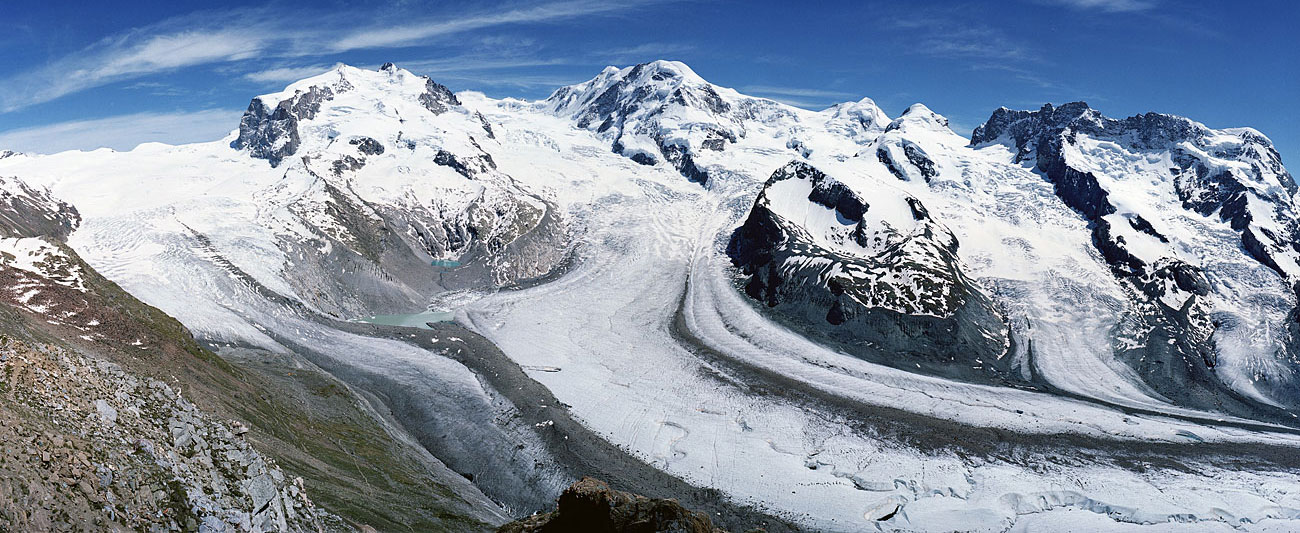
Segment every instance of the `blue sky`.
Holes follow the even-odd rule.
[[[997,107],[1038,108],[1042,103],[1084,100],[1113,118],[1154,110],[1183,115],[1216,127],[1253,126],[1272,138],[1287,162],[1300,161],[1300,51],[1293,26],[1300,20],[1300,2],[1209,2],[1162,0],[1027,0],[999,2],[778,2],[633,0],[625,2],[547,0],[542,2],[224,2],[209,9],[192,2],[7,2],[0,20],[0,148],[40,152],[101,146],[128,149],[140,141],[186,142],[215,139],[232,129],[252,96],[272,91],[341,62],[372,68],[386,61],[430,76],[456,90],[479,90],[496,97],[543,98],[558,86],[587,80],[606,65],[627,65],[659,58],[682,60],[716,84],[814,109],[868,95],[893,117],[917,101],[949,117],[958,133],[967,134]]]

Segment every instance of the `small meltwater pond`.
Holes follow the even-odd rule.
[[[356,322],[370,323],[372,324],[430,329],[428,322],[444,322],[454,320],[454,313],[449,311],[427,311],[419,313],[410,314],[378,315],[357,319]]]
[[[460,266],[462,264],[458,261],[450,260],[431,260],[431,266],[443,268],[455,268]]]

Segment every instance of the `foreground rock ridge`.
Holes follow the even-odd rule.
[[[1022,111],[1000,108],[966,138],[921,103],[892,118],[867,98],[812,112],[712,84],[681,62],[654,61],[601,73],[534,102],[461,92],[388,63],[374,71],[341,65],[253,100],[228,137],[211,143],[41,155],[0,151],[0,473],[0,530],[399,531],[907,531],[1108,530],[1159,525],[1176,530],[1288,530],[1300,523],[1293,480],[1300,470],[1297,380],[1300,282],[1296,186],[1268,137],[1250,128],[1214,129],[1184,117],[1152,113],[1114,120],[1080,101]]]
[[[559,531],[582,531],[595,533],[638,532],[725,533],[723,529],[715,528],[707,515],[686,509],[674,500],[651,498],[613,490],[604,482],[585,476],[565,490],[559,497],[556,511],[536,515],[506,524],[498,529],[498,533],[525,533]]]

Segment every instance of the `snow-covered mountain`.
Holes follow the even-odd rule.
[[[706,185],[711,176],[730,175],[746,169],[745,159],[793,149],[808,157],[815,146],[829,154],[851,155],[857,145],[867,141],[882,129],[888,118],[871,100],[842,104],[817,114],[765,99],[746,96],[731,89],[710,84],[681,62],[656,61],[625,68],[608,67],[595,78],[580,84],[560,88],[541,104],[544,110],[575,121],[575,127],[593,132],[600,138],[609,141],[612,151],[647,166],[665,162],[689,179]]]
[[[1219,380],[1238,395],[1256,401],[1293,407],[1298,403],[1296,365],[1298,361],[1296,297],[1300,237],[1295,199],[1296,186],[1267,137],[1249,128],[1213,130],[1186,118],[1150,113],[1115,121],[1079,102],[1030,112],[1001,109],[971,135],[973,145],[1001,144],[1015,150],[1015,162],[1031,165],[1053,184],[1058,197],[1090,222],[1093,245],[1130,292],[1132,305],[1140,311],[1117,330],[1116,356],[1135,368],[1155,388],[1169,397],[1187,396],[1186,388]],[[1207,408],[1216,402],[1201,400]]]
[[[900,368],[915,365],[945,375],[1015,380],[1124,404],[1143,395],[1183,405],[1282,419],[1290,416],[1276,407],[1297,405],[1295,370],[1295,186],[1268,140],[1253,129],[1213,130],[1184,118],[1154,114],[1113,121],[1080,102],[1033,112],[999,110],[966,141],[949,131],[945,120],[919,105],[910,108],[852,161],[845,163],[795,164],[803,181],[788,182],[791,166],[775,172],[731,243],[731,254],[748,277],[747,292],[785,314],[800,317],[858,353]],[[1084,367],[1104,371],[1111,386],[1099,390],[1075,376]],[[1094,360],[1082,368],[1077,360],[1086,353]],[[1110,393],[1128,381],[1134,390]]]
[[[892,119],[867,98],[814,113],[713,85],[679,62],[657,61],[603,72],[536,102],[461,93],[387,63],[376,72],[343,66],[254,99],[230,136],[212,143],[0,157],[0,176],[16,176],[24,199],[44,187],[70,204],[49,209],[81,217],[66,221],[69,249],[138,298],[173,315],[225,358],[286,357],[339,378],[401,438],[419,445],[516,516],[540,509],[578,476],[598,472],[619,489],[686,499],[738,530],[763,522],[776,532],[789,523],[820,530],[980,530],[1179,521],[1206,528],[1296,518],[1288,485],[1296,472],[1296,275],[1300,274],[1294,185],[1268,140],[1253,130],[1213,130],[1184,118],[1151,114],[1113,121],[1079,103],[1028,111],[999,110],[968,139],[950,130],[947,120],[919,103]],[[425,330],[350,323],[375,314],[410,313],[404,324],[436,319],[425,308],[446,311],[453,321]]]

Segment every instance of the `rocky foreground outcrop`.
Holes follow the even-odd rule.
[[[686,509],[675,500],[651,498],[614,490],[600,480],[584,477],[563,492],[558,500],[558,509],[549,513],[534,515],[502,526],[497,533],[552,533],[556,532],[625,533],[726,533],[722,529],[714,527],[710,519],[706,514]]]
[[[5,337],[0,338],[0,434],[7,436],[0,444],[0,531],[132,530],[139,531],[318,531],[331,520],[306,497],[301,478],[289,479],[270,459],[256,452],[242,436],[249,431],[243,425],[210,419],[163,381],[136,378],[114,364],[51,345],[28,344]]]

